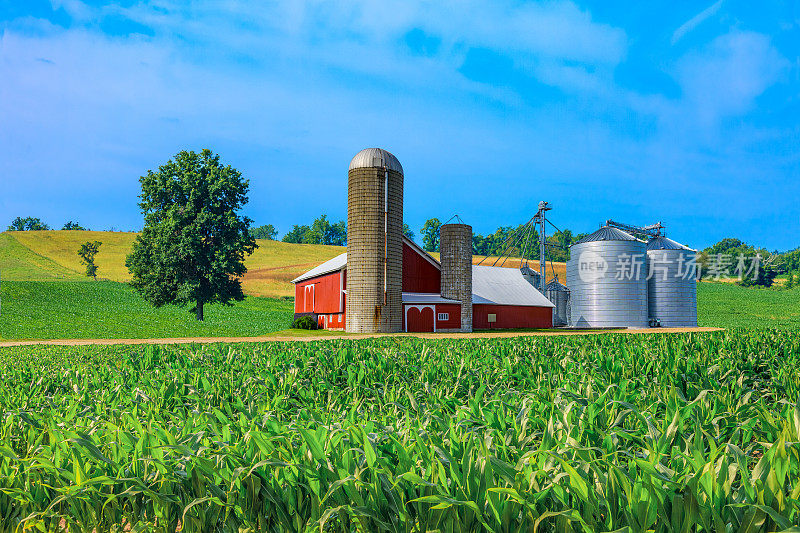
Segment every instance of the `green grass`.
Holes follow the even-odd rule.
[[[9,233],[0,233],[0,275],[3,281],[24,279],[29,280],[55,280],[59,279],[78,280],[82,277],[76,272],[61,265],[49,258],[35,252],[23,245]]]
[[[0,348],[0,531],[110,531],[197,532],[278,531],[503,532],[795,532],[800,519],[800,332],[796,329],[657,335],[621,335],[449,340],[399,338],[229,345]]]
[[[0,274],[3,280],[22,281],[57,279],[69,279],[79,281],[92,281],[84,275],[85,269],[76,252],[83,242],[96,240],[103,243],[95,260],[98,267],[98,277],[108,281],[126,282],[130,280],[130,275],[124,263],[137,234],[129,232],[66,231],[23,231],[0,233]],[[345,247],[288,243],[258,239],[258,249],[244,260],[249,272],[241,279],[244,293],[255,296],[278,297],[294,296],[294,288],[290,281],[304,272],[345,251]]]
[[[800,288],[788,290],[764,289],[739,286],[733,283],[717,283],[703,282],[697,284],[698,312],[698,322],[699,326],[734,327],[769,327],[796,328],[800,327]]]
[[[2,299],[2,314],[0,318],[0,339],[154,338],[179,337],[258,336],[289,328],[294,307],[291,301],[257,297],[248,297],[232,306],[210,305],[205,307],[205,320],[199,323],[188,309],[171,306],[152,308],[126,284],[100,281],[91,283],[71,281],[55,282],[3,282],[0,288]]]

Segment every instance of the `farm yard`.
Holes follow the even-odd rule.
[[[0,349],[0,408],[5,413],[0,435],[0,530],[141,531],[510,531],[790,531],[800,520],[800,337],[795,330],[738,330],[696,334],[456,340],[381,339],[294,343],[145,347],[33,347]]]

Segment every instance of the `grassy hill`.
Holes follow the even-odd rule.
[[[0,274],[3,280],[14,281],[42,281],[55,280],[90,281],[84,275],[84,268],[76,252],[83,242],[96,240],[103,243],[96,257],[99,278],[110,281],[123,282],[129,281],[130,275],[125,265],[125,259],[137,234],[128,232],[66,231],[26,231],[0,233]],[[258,249],[245,261],[248,271],[242,280],[244,292],[250,296],[281,297],[294,295],[291,280],[315,266],[344,252],[345,247],[288,243],[258,239]],[[554,263],[553,268],[561,281],[565,281],[565,263]],[[521,260],[512,258],[503,263],[505,267],[518,268]],[[491,265],[496,258],[490,258],[484,260],[483,265]],[[472,262],[477,263],[484,257],[475,255]],[[532,261],[531,266],[538,270],[538,263]],[[552,271],[548,266],[548,279],[552,277]],[[439,258],[439,253],[433,253],[433,257]]]
[[[131,279],[124,262],[137,233],[122,232],[65,231],[0,232],[0,274],[3,280],[14,281],[41,281],[56,280],[89,281],[84,275],[84,268],[76,252],[83,242],[95,240],[103,243],[96,258],[99,278],[111,281],[124,282]],[[246,261],[248,272],[243,279],[243,287],[246,294],[254,296],[279,297],[294,295],[290,280],[313,267],[343,252],[344,247],[284,243],[275,241],[257,240],[259,247]]]

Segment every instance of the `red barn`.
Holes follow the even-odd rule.
[[[552,327],[553,304],[529,283],[518,269],[472,265],[472,322],[474,329],[547,328]],[[461,301],[441,297],[441,264],[412,241],[403,236],[402,292],[403,314],[403,331],[416,332],[461,331]],[[305,273],[292,281],[295,285],[295,316],[313,316],[321,328],[344,330],[347,292],[347,254],[343,253]]]

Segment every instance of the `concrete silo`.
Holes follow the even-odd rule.
[[[567,263],[567,286],[570,290],[570,325],[577,328],[612,327],[648,328],[647,263],[646,243],[621,230],[605,226],[570,246],[570,259]]]
[[[545,296],[556,306],[553,310],[553,327],[564,326],[569,324],[570,291],[566,286],[559,282],[557,278],[555,278],[546,284]]]
[[[472,227],[465,224],[445,224],[440,227],[441,297],[458,300],[461,304],[461,323],[460,332],[472,332]]]
[[[370,148],[361,151],[351,160],[348,175],[347,276],[346,312],[346,331],[364,333],[400,332],[402,328],[402,278],[403,172],[402,166],[396,157],[387,151],[379,148]]]
[[[651,239],[647,244],[647,252],[649,276],[648,283],[648,301],[649,317],[651,321],[657,321],[662,327],[697,327],[696,273],[695,260],[696,251],[663,236],[659,236]]]

